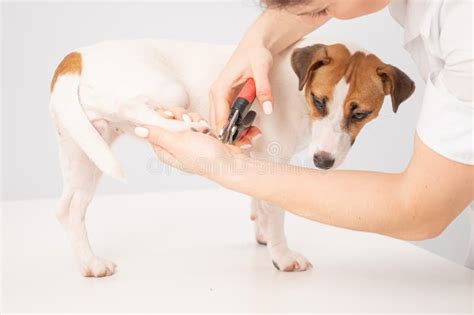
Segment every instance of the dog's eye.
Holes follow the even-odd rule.
[[[321,100],[316,97],[313,93],[311,93],[313,104],[320,112],[324,112],[326,107],[326,98],[324,98]]]
[[[354,121],[360,121],[366,118],[370,113],[368,112],[354,112],[353,114],[352,112],[351,119]]]

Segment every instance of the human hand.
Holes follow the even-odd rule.
[[[247,135],[242,139],[241,146],[226,145],[210,134],[190,131],[184,132],[172,132],[165,129],[153,126],[140,126],[135,129],[136,135],[149,141],[158,158],[163,162],[183,171],[193,173],[211,178],[215,178],[218,175],[222,175],[223,170],[230,169],[231,165],[236,157],[245,157],[244,151],[251,147],[250,140],[254,136],[257,131],[252,128],[247,131]],[[196,113],[189,113],[183,108],[174,108],[165,111],[157,110],[164,118],[199,122],[203,119]]]
[[[230,106],[236,95],[235,88],[244,83],[249,78],[253,78],[255,82],[257,98],[263,109],[264,113],[271,114],[273,107],[273,99],[269,76],[273,61],[272,53],[261,43],[251,38],[248,39],[244,38],[237,48],[225,67],[212,86],[210,92],[210,122],[213,130],[217,134],[227,121],[230,110]]]
[[[232,169],[233,161],[238,157],[245,157],[239,147],[225,144],[209,134],[190,131],[173,133],[160,127],[148,126],[137,127],[135,133],[142,137],[150,143],[157,157],[160,161],[180,170],[199,175],[215,180],[219,178],[228,171]]]
[[[210,122],[212,128],[217,135],[227,120],[231,103],[236,95],[234,89],[245,82],[248,78],[252,77],[256,84],[257,98],[263,109],[264,113],[271,114],[274,102],[269,76],[273,63],[273,57],[291,45],[329,20],[330,14],[311,14],[311,21],[303,21],[300,15],[283,9],[266,9],[247,31],[234,53],[212,86],[210,92]]]

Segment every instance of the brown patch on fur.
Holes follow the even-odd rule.
[[[316,44],[308,47],[300,48],[295,49],[291,57],[291,64],[293,69],[298,77],[299,81],[299,88],[300,92],[303,89],[310,77],[313,72],[320,67],[329,63],[330,61],[328,54],[326,45]]]
[[[313,104],[311,92],[319,99],[327,98],[328,103],[332,100],[334,87],[341,79],[344,75],[348,66],[350,58],[350,52],[343,44],[334,44],[336,45],[324,46],[325,54],[318,54],[322,57],[327,56],[329,62],[323,66],[316,69],[314,68],[308,67],[307,82],[305,92],[305,97],[308,104],[312,104],[309,106],[310,116],[314,119],[321,117],[321,113],[312,105]],[[317,58],[315,58],[311,61],[315,64],[321,61]]]
[[[407,99],[414,91],[414,83],[409,77],[396,67],[383,63],[379,58],[372,54],[366,54],[362,52],[357,52],[351,55],[348,49],[342,44],[326,45],[317,44],[312,46],[296,49],[292,56],[292,66],[300,81],[300,89],[305,87],[305,96],[311,119],[314,120],[321,119],[323,115],[313,104],[312,93],[319,100],[326,99],[329,105],[332,100],[335,86],[343,78],[349,85],[349,90],[344,103],[344,117],[341,128],[347,129],[353,142],[363,126],[378,115],[386,95],[391,94],[393,109],[395,113],[400,103]],[[356,121],[351,119],[354,110],[370,113],[364,120]],[[330,108],[326,110],[334,110]]]
[[[357,52],[352,56],[345,76],[346,80],[350,87],[344,103],[345,127],[350,133],[353,142],[364,125],[377,117],[383,104],[386,95],[391,95],[393,111],[396,113],[400,104],[408,98],[415,90],[414,82],[404,73],[394,66],[383,63],[376,55]],[[360,111],[371,113],[362,121],[351,121],[352,110],[355,108]]]
[[[391,65],[384,65],[381,67],[377,68],[377,74],[381,77],[383,84],[385,93],[391,95],[393,111],[396,113],[400,104],[412,95],[415,89],[415,85],[413,81],[402,71],[396,67]]]
[[[351,57],[350,62],[345,75],[346,81],[349,85],[349,90],[344,103],[344,111],[343,128],[347,129],[351,137],[353,142],[365,124],[377,117],[385,98],[385,94],[381,78],[377,74],[377,68],[384,65],[379,58],[372,54],[367,55],[361,52],[356,52]],[[371,112],[363,121],[351,121],[352,109],[358,109],[356,111]]]
[[[54,88],[55,84],[57,80],[61,75],[74,73],[81,74],[82,68],[82,57],[80,53],[76,52],[72,52],[65,56],[61,62],[56,69],[50,85],[50,91],[52,92]]]

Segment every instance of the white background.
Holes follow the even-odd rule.
[[[262,10],[255,1],[188,2],[174,1],[155,3],[61,3],[1,3],[2,48],[1,70],[2,88],[2,199],[6,200],[57,197],[61,190],[61,179],[58,165],[56,141],[50,121],[48,111],[49,84],[56,65],[66,53],[78,47],[95,43],[101,40],[152,37],[225,44],[236,44],[246,28]],[[311,36],[317,41],[318,36],[328,37],[354,42],[377,54],[381,59],[402,69],[416,82],[417,89],[414,95],[402,105],[397,115],[392,113],[389,97],[380,118],[365,127],[343,166],[345,168],[394,172],[403,170],[409,161],[417,116],[425,85],[416,71],[416,67],[402,47],[402,30],[390,16],[387,9],[377,14],[351,21],[332,21]],[[156,164],[149,149],[141,143],[125,138],[116,145],[115,150],[124,167],[129,183],[125,185],[104,177],[99,188],[99,193],[127,193],[210,188],[216,186],[204,179],[167,170]],[[417,244],[458,262],[462,262],[467,249],[468,237],[467,213],[463,213],[438,239]]]

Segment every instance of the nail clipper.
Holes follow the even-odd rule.
[[[224,144],[234,144],[240,137],[243,131],[250,127],[256,118],[256,111],[250,111],[251,106],[256,97],[256,87],[253,79],[249,78],[245,83],[231,107],[230,113],[226,125],[220,131],[218,137]]]

